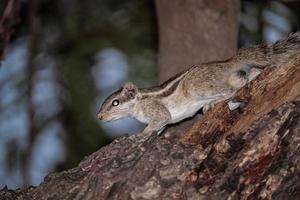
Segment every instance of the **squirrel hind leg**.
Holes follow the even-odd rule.
[[[241,103],[242,102],[236,102],[230,101],[227,103],[230,110],[232,111],[240,107]]]
[[[238,109],[240,109],[238,110],[242,112],[244,111],[246,106],[244,102],[236,102],[232,100],[231,100],[227,103],[229,110],[230,108],[230,112],[231,111]]]
[[[252,68],[249,74],[249,78],[248,76],[249,81],[251,81],[255,79],[262,71],[261,69],[253,68]]]
[[[244,86],[248,81],[248,72],[242,69],[240,69],[236,71],[230,75],[228,81],[229,85],[233,87],[238,89]]]
[[[228,81],[229,85],[230,85],[235,88],[238,89],[242,87],[247,83],[255,79],[262,71],[264,67],[264,66],[255,65],[251,64],[243,64],[243,65],[239,67],[239,69],[235,71],[229,76]]]

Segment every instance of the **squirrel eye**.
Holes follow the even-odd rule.
[[[118,106],[119,104],[119,100],[113,100],[112,102],[112,106]]]

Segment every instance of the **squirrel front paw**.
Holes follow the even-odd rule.
[[[156,134],[159,135],[164,131],[165,127],[160,128],[154,127],[150,125],[149,125],[143,130],[143,134],[149,135],[153,135],[151,134],[154,132],[158,133]]]

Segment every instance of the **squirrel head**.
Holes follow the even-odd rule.
[[[118,119],[129,116],[132,112],[134,106],[137,101],[138,97],[138,88],[133,83],[129,82],[122,87],[118,90],[113,93],[108,97],[106,99],[103,103],[98,113],[98,117],[100,120],[107,121],[117,120]]]

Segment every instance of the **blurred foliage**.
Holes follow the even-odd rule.
[[[106,0],[96,1],[89,0],[85,1],[54,1],[49,0],[41,2],[39,15],[42,20],[44,34],[43,38],[50,41],[48,50],[55,59],[59,61],[59,66],[58,70],[59,78],[63,86],[62,99],[63,110],[62,115],[62,122],[66,135],[66,160],[60,167],[63,169],[72,167],[80,161],[82,157],[89,154],[110,141],[105,135],[99,133],[103,132],[95,121],[96,110],[92,113],[93,105],[93,100],[97,94],[91,74],[95,54],[106,47],[113,47],[121,50],[128,57],[132,68],[131,72],[138,72],[144,67],[134,60],[137,54],[140,57],[149,54],[151,59],[155,59],[155,54],[157,46],[154,12],[154,6],[152,1],[140,1],[136,0],[130,1]],[[138,76],[143,77],[145,73],[137,74],[132,73],[132,77]],[[152,71],[153,76],[148,78],[153,79],[155,70],[152,67]],[[55,37],[52,40],[49,36]]]
[[[114,0],[56,0],[28,0],[22,2],[20,18],[22,23],[17,30],[16,41],[20,38],[25,38],[30,41],[30,27],[37,22],[37,29],[34,55],[26,59],[32,59],[31,65],[35,65],[33,76],[45,70],[50,69],[54,72],[55,81],[59,86],[56,91],[59,95],[59,110],[50,117],[36,108],[34,122],[38,128],[32,145],[38,141],[38,136],[55,121],[61,125],[64,133],[60,135],[65,145],[65,160],[56,166],[56,170],[68,169],[74,166],[85,156],[90,154],[111,141],[99,124],[96,118],[96,112],[94,103],[99,94],[92,76],[92,68],[95,64],[95,57],[101,50],[112,47],[121,51],[126,57],[130,66],[128,78],[141,86],[148,86],[156,83],[156,68],[158,45],[158,37],[154,1],[150,0],[132,0],[128,1]],[[298,2],[283,3],[268,1],[242,1],[241,14],[241,22],[239,46],[247,46],[259,43],[267,38],[271,30],[279,36],[299,29],[300,10]],[[6,159],[7,172],[15,174],[23,153],[18,153],[29,147],[10,138],[7,142],[5,155]],[[13,105],[23,99],[26,94],[27,80],[24,76],[24,71],[21,71],[18,76],[10,80],[0,80],[0,91],[13,80],[19,89],[17,98],[9,104]],[[32,2],[36,5],[34,22],[29,20],[29,9]],[[1,114],[6,116],[16,114],[17,112],[8,111],[0,104]],[[285,23],[278,23],[275,19],[279,19]],[[44,101],[45,107],[49,105],[51,110],[51,105]],[[280,25],[286,23],[285,27]]]
[[[253,1],[245,0],[241,2],[241,9],[239,43],[239,47],[250,46],[254,44],[258,44],[264,42],[271,42],[280,38],[288,34],[288,33],[297,31],[300,27],[299,19],[300,19],[300,1],[287,1],[283,3],[279,1]],[[277,36],[273,38],[271,32]]]
[[[100,126],[96,116],[97,111],[94,104],[96,98],[99,94],[92,76],[92,68],[95,63],[95,55],[103,49],[112,47],[121,51],[126,57],[130,65],[129,78],[135,80],[140,84],[148,85],[155,82],[156,72],[155,67],[157,47],[157,37],[154,7],[154,2],[149,0],[142,1],[136,0],[127,1],[113,0],[88,0],[84,1],[78,0],[60,0],[56,1],[48,0],[29,0],[22,2],[21,22],[16,38],[26,38],[29,45],[28,49],[29,54],[26,68],[31,69],[30,79],[21,75],[15,80],[18,84],[20,94],[26,95],[28,90],[33,90],[29,83],[39,72],[48,68],[52,70],[54,64],[55,80],[58,84],[59,104],[60,110],[52,116],[47,116],[35,108],[33,120],[34,127],[39,127],[28,140],[33,140],[22,148],[18,148],[18,143],[13,140],[7,140],[6,159],[7,168],[12,168],[11,163],[15,163],[15,169],[19,165],[28,165],[31,159],[25,152],[31,153],[39,134],[53,121],[59,121],[63,129],[62,138],[65,144],[65,160],[57,165],[56,170],[68,169],[76,165],[85,156],[90,154],[111,141]],[[21,173],[28,173],[28,166],[21,166]],[[31,95],[25,99],[32,99]],[[24,102],[29,107],[28,102]]]

